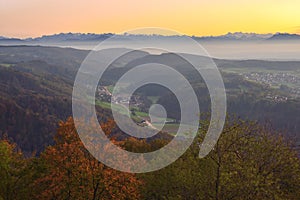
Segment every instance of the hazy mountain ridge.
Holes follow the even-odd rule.
[[[19,42],[23,41],[24,41],[24,40],[17,38],[12,38],[1,36],[0,37],[0,42],[3,41],[21,41]]]
[[[29,41],[79,41],[96,40],[104,40],[114,35],[115,34],[110,33],[100,34],[90,33],[84,34],[86,33],[58,33],[60,34],[49,35],[45,35],[41,37],[33,38],[28,38],[24,40]]]
[[[228,40],[245,41],[250,41],[261,40],[265,40],[270,38],[274,35],[270,33],[268,34],[264,34],[250,33],[236,32],[232,33],[230,32],[224,35],[216,36],[210,36],[198,37],[194,37],[195,39],[204,40]]]
[[[12,38],[8,37],[0,36],[0,41],[10,40],[28,42],[52,42],[75,41],[83,41],[104,40],[113,36],[122,36],[122,38],[139,37],[162,37],[160,38],[167,37],[183,37],[180,35],[167,36],[159,35],[147,35],[139,34],[135,35],[131,34],[126,34],[121,35],[110,33],[104,33],[100,34],[92,33],[73,33],[62,33],[50,35],[44,35],[40,37],[32,38],[27,38],[23,39],[19,38]],[[250,33],[236,32],[232,33],[230,32],[224,35],[214,36],[191,36],[197,40],[230,40],[241,41],[274,40],[282,40],[291,39],[300,40],[300,35],[296,34],[285,33],[281,33],[271,34],[273,33],[266,34]]]
[[[280,33],[278,33],[274,35],[271,37],[267,39],[269,40],[300,40],[300,35],[296,34]]]

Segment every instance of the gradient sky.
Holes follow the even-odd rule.
[[[254,0],[250,1],[242,0],[106,0],[10,0],[0,0],[0,35],[12,37],[35,37],[43,35],[64,32],[100,33],[109,32],[117,33],[140,27],[162,27],[175,30],[183,34],[203,36],[204,35],[220,35],[229,32],[236,32],[240,31],[245,32],[270,33],[281,32],[300,33],[300,0]]]

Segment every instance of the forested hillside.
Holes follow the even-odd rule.
[[[77,70],[89,51],[66,48],[29,46],[0,46],[0,109],[1,113],[0,120],[0,135],[6,135],[19,145],[25,153],[36,151],[41,152],[49,144],[53,143],[52,137],[57,127],[59,120],[65,120],[72,115],[71,108],[72,87]],[[276,129],[284,132],[288,137],[296,140],[300,122],[299,112],[300,112],[299,100],[289,94],[289,90],[272,87],[245,79],[243,73],[255,69],[259,66],[264,70],[298,70],[299,62],[242,61],[215,60],[222,73],[225,84],[228,102],[228,114],[238,116],[246,119],[257,120],[261,123],[270,122]],[[100,83],[112,87],[118,79],[124,73],[132,68],[145,62],[153,62],[171,65],[190,81],[199,99],[201,111],[204,113],[209,112],[210,102],[206,87],[201,77],[196,75],[195,71],[183,60],[178,59],[174,54],[151,55],[141,51],[134,51],[114,61],[105,73]],[[137,91],[141,99],[144,99],[142,111],[147,111],[151,104],[151,98],[165,107],[168,112],[168,117],[179,120],[180,113],[176,99],[169,91],[154,85],[149,85]],[[95,104],[100,115],[111,117],[111,112],[103,103]],[[110,50],[98,52],[110,57]],[[283,101],[276,100],[277,96],[287,98]]]

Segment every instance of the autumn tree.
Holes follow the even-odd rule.
[[[115,171],[96,160],[85,148],[76,132],[73,119],[69,118],[66,122],[61,122],[54,139],[56,144],[48,147],[39,157],[32,157],[26,158],[17,147],[6,139],[0,140],[0,200],[23,199],[211,199],[215,200],[230,199],[297,199],[300,195],[300,164],[298,155],[290,142],[267,126],[261,126],[255,123],[232,119],[227,122],[220,138],[212,151],[203,159],[199,158],[199,145],[203,140],[209,123],[203,121],[198,135],[189,149],[174,163],[158,171],[137,175]],[[162,139],[144,140],[130,137],[122,141],[115,140],[111,134],[115,126],[113,121],[109,120],[101,126],[107,136],[111,138],[112,142],[120,147],[133,152],[149,152],[154,151],[166,145],[170,141]],[[102,154],[109,156],[113,155],[114,159],[120,160],[120,154],[114,152],[104,146]],[[92,123],[87,129],[95,129],[99,123]],[[143,159],[134,164],[144,164]]]
[[[55,145],[49,146],[41,156],[40,166],[43,166],[45,172],[36,182],[36,186],[39,188],[40,192],[37,197],[40,199],[118,199],[137,199],[140,197],[138,189],[141,183],[134,174],[120,172],[112,169],[99,162],[87,151],[80,140],[75,128],[73,119],[69,118],[66,122],[61,122],[55,138]],[[107,135],[113,128],[114,124],[111,120],[102,125]]]

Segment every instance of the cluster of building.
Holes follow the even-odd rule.
[[[258,72],[253,72],[244,75],[246,79],[252,80],[258,82],[270,85],[271,86],[278,86],[283,83],[290,84],[300,84],[300,79],[299,77],[289,73],[283,72],[274,73]]]
[[[112,96],[111,92],[106,88],[108,87],[100,86],[99,86],[97,90],[97,95],[99,99],[99,100],[109,102],[116,104],[129,104],[129,101],[131,105],[134,106],[138,107],[142,105],[142,101],[140,96],[136,95],[131,95],[133,96],[129,97],[126,95],[122,95]]]
[[[100,86],[97,88],[97,98],[98,96],[99,100],[109,102],[111,102],[111,98],[112,94],[110,92],[106,87]]]
[[[300,95],[300,77],[296,75],[290,73],[284,72],[269,73],[265,72],[253,72],[245,74],[244,73],[244,77],[248,80],[254,81],[260,83],[275,87],[280,87],[280,89],[284,89],[286,91],[290,94],[298,98]],[[272,96],[272,99],[276,100],[277,101],[283,101],[283,100],[288,97],[282,98],[280,97]],[[291,86],[289,87],[285,86],[287,85]],[[275,99],[280,99],[278,100]]]
[[[278,103],[281,102],[286,102],[288,99],[288,97],[277,95],[267,95],[266,98],[267,99],[271,100]]]
[[[300,96],[300,87],[296,88],[289,88],[289,92],[292,94],[297,98],[299,98]]]

